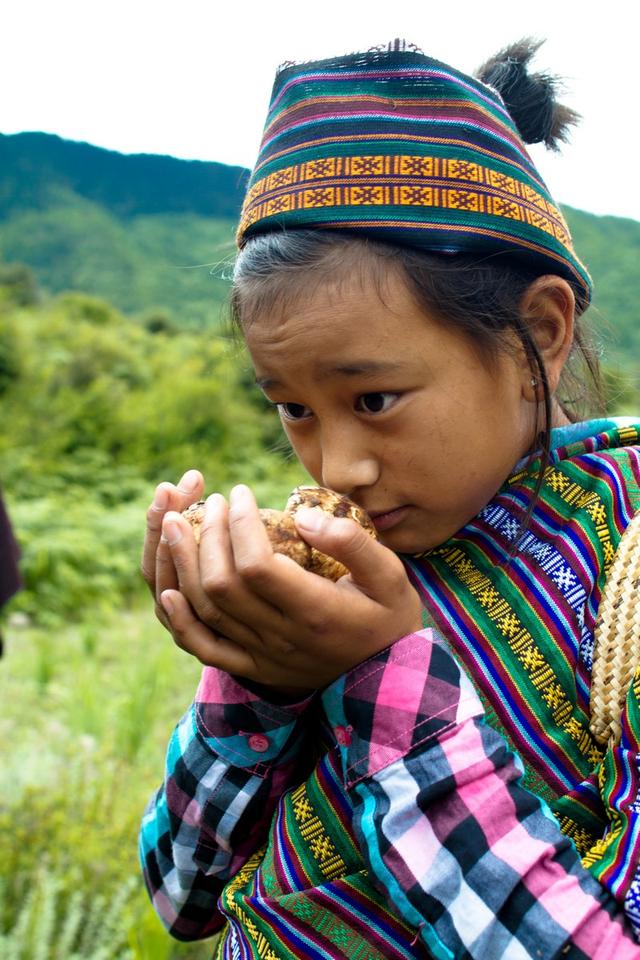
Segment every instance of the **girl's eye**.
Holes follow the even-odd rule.
[[[298,421],[308,419],[312,414],[310,408],[304,405],[295,403],[278,403],[276,405],[279,413],[282,418],[289,421]]]
[[[372,392],[361,395],[356,401],[355,408],[360,412],[375,414],[386,412],[395,402],[400,394],[389,392]]]

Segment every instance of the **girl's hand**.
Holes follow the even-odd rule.
[[[334,518],[317,509],[296,513],[296,524],[307,542],[344,563],[352,573],[335,583],[302,569],[294,561],[273,551],[250,489],[241,485],[232,491],[230,508],[222,496],[215,494],[208,499],[198,552],[189,523],[176,513],[165,514],[163,528],[177,576],[177,585],[163,591],[161,598],[176,643],[204,663],[267,685],[308,690],[325,686],[344,672],[406,634],[421,629],[421,604],[398,557],[371,537],[352,520]]]
[[[161,540],[163,518],[168,511],[181,511],[203,497],[204,481],[201,473],[196,470],[189,470],[183,476],[177,486],[168,482],[161,482],[156,489],[153,501],[147,511],[147,520],[141,565],[141,573],[150,590],[155,601],[156,615],[167,629],[171,628],[159,599],[162,591],[177,586],[178,582],[169,548],[166,542]]]

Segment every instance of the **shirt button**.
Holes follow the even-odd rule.
[[[351,734],[349,728],[341,725],[339,725],[334,728],[334,734],[339,745],[347,747],[351,744]]]
[[[269,739],[265,736],[260,734],[254,734],[248,737],[248,742],[249,746],[254,752],[263,753],[268,750],[270,743]]]

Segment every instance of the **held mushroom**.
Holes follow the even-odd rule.
[[[326,578],[336,581],[349,572],[342,563],[310,546],[299,534],[293,518],[300,507],[319,508],[336,517],[347,517],[359,523],[373,538],[377,540],[377,532],[367,513],[348,498],[326,488],[311,486],[298,486],[290,495],[284,511],[265,509],[259,511],[274,550],[287,556],[306,569]],[[183,515],[192,526],[195,540],[199,543],[205,508],[205,501],[198,501],[183,511]]]

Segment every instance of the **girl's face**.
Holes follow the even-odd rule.
[[[371,514],[383,543],[397,552],[419,552],[444,542],[479,512],[500,487],[518,461],[530,448],[535,431],[535,404],[524,396],[532,374],[517,350],[512,357],[500,355],[491,366],[463,335],[442,325],[418,307],[403,280],[392,272],[382,294],[354,270],[349,278],[321,286],[282,309],[255,318],[244,330],[258,383],[270,401],[277,405],[285,431],[298,457],[317,483],[348,495]]]

